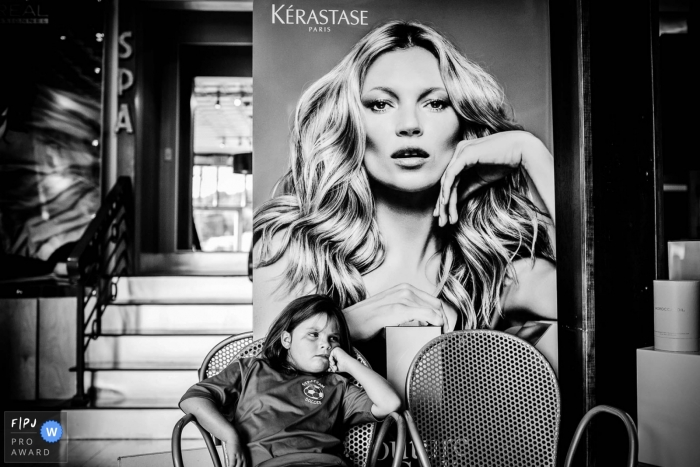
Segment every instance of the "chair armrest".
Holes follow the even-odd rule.
[[[383,421],[373,444],[369,458],[368,467],[374,467],[376,463],[379,454],[380,448],[387,433],[392,424],[395,423],[397,428],[396,451],[396,455],[392,463],[392,467],[400,467],[402,462],[405,448],[406,432],[406,426],[403,417],[399,414],[395,412],[391,412]]]
[[[599,405],[589,410],[584,416],[576,429],[565,460],[564,467],[571,467],[574,455],[580,441],[587,426],[592,418],[600,413],[608,413],[616,416],[621,419],[625,426],[628,436],[628,458],[627,467],[636,467],[638,454],[638,437],[636,425],[630,416],[626,412],[611,406],[603,405]]]
[[[429,459],[422,439],[421,438],[411,414],[407,408],[403,413],[409,433],[418,457],[421,467],[432,467]]]
[[[182,456],[181,441],[182,431],[187,424],[191,422],[198,428],[204,440],[215,467],[222,467],[222,465],[212,437],[197,421],[195,416],[192,414],[186,414],[174,426],[171,442],[172,455],[174,467],[184,467]]]

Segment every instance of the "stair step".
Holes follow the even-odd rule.
[[[124,304],[131,304],[174,303],[175,304],[184,302],[192,304],[205,303],[252,303],[252,283],[247,276],[133,276],[121,278],[118,283],[116,302]]]
[[[172,467],[173,463],[171,451],[166,452],[152,452],[144,454],[130,455],[121,456],[118,460],[120,467]],[[212,461],[209,453],[206,447],[200,447],[204,446],[204,442],[201,438],[198,440],[193,439],[182,442],[182,456],[183,464],[189,467],[193,466],[208,467],[212,465]],[[216,448],[218,453],[219,459],[224,460],[224,454],[222,445],[217,445]],[[186,446],[195,446],[187,450]],[[159,441],[153,440],[154,443]],[[150,450],[155,451],[155,449]]]
[[[111,304],[105,312],[102,318],[102,333],[121,334],[127,332],[160,334],[160,330],[168,330],[173,334],[190,332],[198,334],[208,333],[214,330],[218,333],[232,335],[252,330],[253,324],[253,308],[251,304],[211,304],[203,305],[181,304],[155,304],[125,305]]]
[[[174,425],[183,414],[176,406],[187,389],[198,381],[197,371],[203,359],[212,348],[230,335],[251,331],[253,322],[252,285],[246,276],[140,276],[121,278],[118,283],[116,301],[108,306],[102,317],[101,335],[89,344],[86,355],[85,387],[94,398],[87,409],[70,410],[68,432],[72,439],[169,439]],[[184,439],[201,439],[195,426],[187,426],[184,433]]]
[[[221,297],[201,298],[195,297],[193,298],[164,298],[142,299],[126,300],[122,301],[118,300],[112,303],[118,305],[157,305],[174,306],[185,305],[196,306],[236,304],[248,304],[252,301],[246,297],[239,299],[235,298]]]
[[[87,409],[66,410],[67,424],[66,434],[71,440],[104,439],[170,439],[175,424],[184,414],[178,409],[148,409],[144,408],[124,409]],[[193,424],[188,424],[183,431],[183,439],[201,439],[201,435]]]
[[[212,252],[181,252],[166,254],[161,253],[155,254],[141,253],[140,269],[144,275],[166,275],[219,276],[246,276],[248,272],[248,253]]]
[[[119,365],[126,366],[148,362],[157,368],[163,365],[170,365],[174,362],[188,366],[198,366],[211,349],[226,337],[219,335],[180,335],[140,336],[129,335],[113,337],[104,336],[90,342],[86,355],[87,366],[91,366],[92,362],[114,362]]]
[[[193,364],[190,362],[161,362],[157,363],[151,362],[130,362],[111,361],[107,362],[86,362],[85,371],[93,372],[104,371],[185,371],[198,370],[200,364]],[[76,367],[71,367],[68,371],[76,371]]]
[[[148,409],[177,409],[180,397],[140,399],[107,399],[98,397],[96,401],[90,403],[89,408],[102,409]]]
[[[218,336],[223,339],[225,337],[234,334],[246,332],[247,331],[242,330],[232,333],[222,333],[221,330],[211,329],[193,331],[187,330],[179,330],[173,331],[169,329],[157,329],[153,330],[143,331],[133,330],[120,332],[116,331],[103,332],[97,335],[93,334],[86,334],[86,338],[97,337],[97,338],[104,337],[140,336],[143,337],[170,336]]]
[[[129,401],[137,401],[157,398],[163,400],[164,404],[176,407],[176,403],[189,387],[198,382],[197,368],[165,368],[156,370],[144,368],[128,368],[124,367],[116,371],[110,370],[90,371],[85,374],[85,388],[91,388],[95,396],[94,402],[99,406],[109,403],[123,401],[127,406]]]

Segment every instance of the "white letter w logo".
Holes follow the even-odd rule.
[[[56,427],[51,428],[47,427],[46,431],[47,431],[48,436],[53,437],[57,436],[58,428]]]

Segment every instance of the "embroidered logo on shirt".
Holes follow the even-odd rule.
[[[305,401],[309,403],[316,404],[321,404],[321,400],[324,398],[324,394],[323,390],[325,386],[315,380],[310,380],[302,383],[304,395],[306,396]]]

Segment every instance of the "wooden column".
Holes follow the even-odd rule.
[[[610,404],[626,411],[636,418],[636,364],[635,349],[653,343],[652,283],[664,270],[659,214],[661,179],[654,97],[654,49],[658,35],[658,20],[651,1],[594,2],[589,0],[551,1],[554,122],[556,178],[558,277],[558,300],[560,324],[560,381],[562,388],[562,428],[560,448],[560,462],[564,456],[573,430],[585,411],[597,404]],[[620,465],[626,450],[626,437],[622,425],[613,420],[601,420],[590,427],[591,435],[578,457],[578,465]]]
[[[663,224],[660,207],[663,185],[656,115],[655,50],[658,43],[658,12],[656,2],[627,0],[615,2],[590,2],[590,81],[593,184],[594,253],[593,292],[595,298],[594,329],[595,353],[595,395],[597,404],[609,404],[626,411],[636,420],[636,348],[653,345],[653,279],[665,276],[665,245],[660,234]],[[626,448],[626,437],[621,426],[601,420],[594,426],[593,449],[596,465],[622,465]]]

